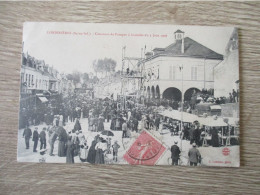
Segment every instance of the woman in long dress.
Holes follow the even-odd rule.
[[[91,147],[89,149],[88,157],[87,158],[87,162],[91,163],[92,164],[96,163],[95,162],[96,152],[95,148],[97,143],[98,136],[96,136],[92,142]]]
[[[102,117],[101,116],[98,120],[98,124],[97,131],[104,131],[104,121]]]
[[[78,131],[82,129],[78,118],[77,117],[74,127],[74,131],[77,131],[78,129]]]
[[[102,143],[102,138],[98,138],[98,142],[95,147],[96,153],[95,160],[95,164],[105,164],[104,158],[104,154],[105,150],[104,143]]]
[[[219,147],[219,141],[218,130],[214,127],[213,126],[212,133],[212,137],[211,142],[213,147]]]
[[[70,164],[74,163],[74,146],[72,142],[71,141],[71,136],[69,136],[67,143],[66,159],[66,163],[70,163]]]
[[[67,133],[65,129],[61,127],[59,127],[60,129],[59,139],[58,150],[58,156],[60,157],[64,157],[66,156],[66,152],[65,145],[67,141],[67,137],[68,137]]]
[[[80,145],[80,153],[79,157],[81,161],[82,162],[86,162],[88,154],[88,149],[87,142],[85,139],[85,142]]]

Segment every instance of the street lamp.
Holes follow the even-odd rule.
[[[182,132],[183,126],[183,106],[184,102],[183,89],[183,65],[179,66],[179,68],[180,72],[181,70],[182,76],[182,82],[181,97],[181,135],[180,140],[181,138],[180,150],[182,150],[182,138],[183,134],[182,136],[183,130]]]

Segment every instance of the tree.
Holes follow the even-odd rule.
[[[103,60],[101,59],[97,59],[99,60],[94,60],[93,62],[93,66],[95,73],[96,71],[96,77],[98,72],[103,72],[103,68],[104,68],[103,64]]]
[[[72,74],[68,74],[67,77],[68,80],[72,80],[75,86],[76,86],[76,84],[80,82],[80,80],[81,76],[79,72],[73,72]]]
[[[96,77],[98,72],[103,72],[101,73],[105,72],[107,76],[108,71],[109,72],[115,72],[116,65],[116,61],[110,58],[103,58],[105,59],[101,59],[95,60],[93,62],[93,66],[95,73],[96,71]]]
[[[88,82],[89,81],[89,77],[88,73],[83,73],[83,79],[84,83]]]
[[[92,81],[95,85],[99,80],[97,76],[94,76],[92,80]]]
[[[110,58],[105,58],[103,61],[103,66],[106,73],[107,75],[107,72],[115,72],[115,68],[117,64],[116,65],[116,61]]]

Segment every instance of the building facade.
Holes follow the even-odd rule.
[[[216,97],[220,97],[224,96],[225,97],[229,97],[229,93],[232,93],[233,89],[236,91],[240,90],[239,89],[239,60],[238,41],[238,37],[237,30],[235,29],[232,34],[226,48],[225,53],[224,61],[214,67],[214,76],[215,74],[214,83],[214,92]]]
[[[45,66],[44,61],[37,60],[27,54],[27,56],[26,57],[24,53],[21,67],[21,93],[33,93],[33,91],[47,91],[49,88],[49,76],[47,72],[44,69]]]
[[[203,89],[214,89],[214,67],[223,60],[223,56],[202,45],[188,37],[184,37],[184,32],[177,30],[174,34],[175,40],[172,44],[165,48],[156,48],[151,52],[146,52],[146,58],[143,62],[143,68],[142,72],[143,76],[143,93],[148,98],[164,98],[179,101],[183,98],[188,101],[194,91],[200,91]]]

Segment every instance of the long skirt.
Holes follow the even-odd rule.
[[[102,150],[103,149],[97,149],[96,154],[95,160],[95,164],[105,164],[104,161],[104,154]]]
[[[96,154],[95,146],[93,147],[91,146],[89,150],[88,157],[87,158],[87,162],[91,163],[92,164],[96,163],[95,162]]]
[[[67,149],[66,162],[67,163],[74,163],[74,155],[73,150],[74,149],[71,148]]]
[[[219,147],[219,139],[217,134],[216,134],[212,135],[212,137],[211,142],[213,147]]]
[[[63,157],[66,156],[65,146],[65,142],[63,141],[59,141],[58,148],[58,155],[59,157]]]

